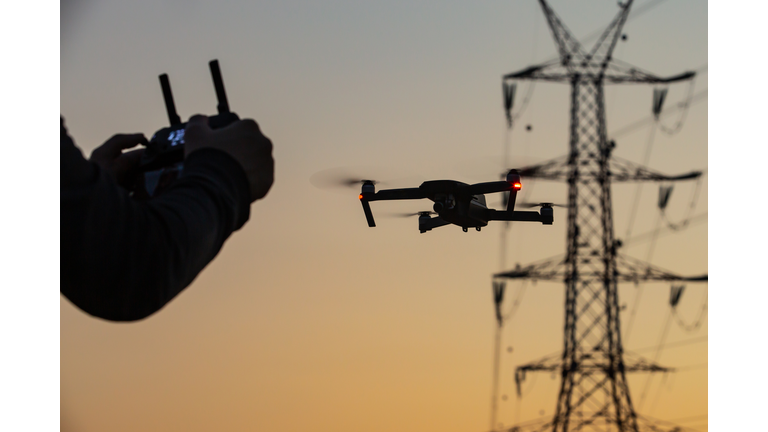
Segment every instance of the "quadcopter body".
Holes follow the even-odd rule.
[[[436,180],[423,182],[418,188],[387,189],[376,192],[374,182],[370,180],[364,180],[359,197],[369,226],[375,228],[375,223],[370,205],[371,201],[430,199],[433,203],[433,210],[437,217],[432,217],[433,212],[427,211],[419,213],[419,230],[422,234],[435,228],[451,224],[459,226],[466,232],[473,227],[479,231],[492,220],[541,222],[546,225],[553,224],[553,211],[551,205],[546,203],[542,204],[541,212],[514,210],[516,194],[523,187],[517,170],[510,170],[505,180],[500,181],[470,184],[452,180]],[[487,207],[485,193],[509,192],[506,210],[498,210]]]

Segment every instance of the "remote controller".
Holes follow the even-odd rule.
[[[137,184],[133,191],[133,196],[142,199],[147,199],[163,192],[173,181],[177,179],[183,170],[184,150],[184,134],[187,123],[182,123],[176,111],[169,80],[167,74],[161,74],[159,78],[169,119],[170,125],[157,131],[152,137],[146,147],[139,165],[140,173]],[[230,112],[218,61],[213,59],[209,64],[218,103],[217,108],[219,114],[208,117],[209,125],[212,129],[221,128],[239,120],[238,114]]]

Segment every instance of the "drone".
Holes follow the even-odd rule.
[[[506,174],[506,180],[473,184],[472,185],[452,180],[440,180],[426,181],[416,188],[387,189],[376,192],[374,180],[362,180],[362,189],[359,196],[369,227],[376,227],[370,204],[371,201],[428,199],[434,202],[432,211],[417,212],[420,233],[424,233],[433,229],[451,224],[459,226],[466,232],[473,226],[478,232],[491,221],[513,221],[540,222],[545,225],[553,225],[553,209],[551,203],[541,203],[540,213],[535,211],[514,211],[516,195],[522,188],[521,178],[517,170],[513,169]],[[485,193],[510,192],[505,211],[487,208]]]

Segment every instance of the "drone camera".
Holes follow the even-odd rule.
[[[434,200],[433,210],[437,213],[447,210],[452,210],[456,205],[456,198],[451,194],[436,194]]]

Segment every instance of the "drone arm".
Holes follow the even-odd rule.
[[[498,211],[493,209],[489,209],[489,220],[517,221],[524,221],[541,222],[542,220],[541,216],[538,212],[532,211]]]
[[[493,209],[489,209],[488,220],[514,221],[518,221],[541,222],[542,224],[551,225],[553,221],[552,215],[541,214],[534,211],[498,211]]]
[[[418,188],[404,188],[400,189],[391,189],[378,191],[378,192],[366,199],[369,201],[390,200],[422,199],[427,197],[423,191]]]
[[[509,182],[505,181],[495,181],[493,182],[489,182],[479,183],[468,186],[467,190],[470,195],[474,195],[492,193],[503,192],[513,190],[512,186]]]
[[[373,185],[372,183],[363,185],[363,190],[359,196],[366,218],[369,227],[376,227],[375,222],[369,202],[371,201],[386,200],[419,199],[426,197],[422,191],[417,188],[397,189],[383,190],[378,192],[374,192]]]

